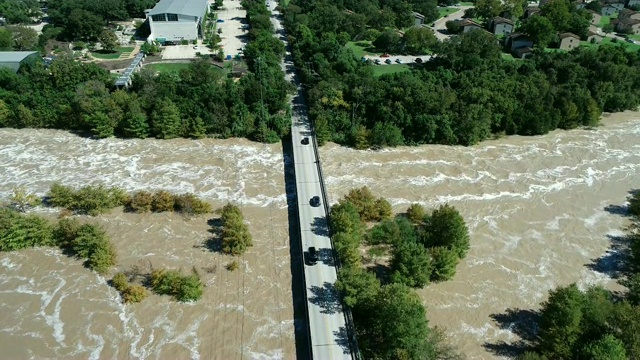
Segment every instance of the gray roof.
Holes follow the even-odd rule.
[[[34,51],[0,51],[0,62],[20,62],[29,56],[33,54],[34,54],[38,53]]]
[[[208,0],[160,0],[156,5],[149,13],[149,15],[166,14],[164,13],[179,14],[193,16],[202,16],[204,11],[208,5]]]

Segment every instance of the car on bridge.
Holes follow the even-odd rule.
[[[314,247],[309,247],[308,252],[308,258],[307,258],[309,265],[313,265],[317,264],[318,258],[318,253],[316,248]]]
[[[315,196],[311,198],[310,202],[311,206],[315,207],[319,207],[320,205],[320,198],[319,196]]]
[[[304,137],[301,141],[302,144],[304,145],[308,145],[309,143],[309,139],[308,137]]]

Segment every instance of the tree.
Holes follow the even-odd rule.
[[[244,219],[240,209],[235,205],[228,203],[221,210],[221,229],[220,234],[222,242],[222,248],[224,252],[233,255],[242,255],[248,248],[252,246],[252,238],[247,226],[244,222]]]
[[[146,54],[151,55],[155,55],[160,52],[160,47],[157,42],[153,41],[155,42],[146,42],[141,46],[140,50]]]
[[[7,28],[12,34],[14,46],[13,46],[15,50],[22,51],[29,50],[33,50],[37,47],[38,41],[38,35],[36,31],[30,28],[23,26],[11,26]]]
[[[445,24],[448,34],[458,34],[462,32],[463,28],[459,20],[450,20],[445,23]]]
[[[499,15],[503,9],[502,3],[498,0],[477,0],[475,6],[477,16],[487,21]]]
[[[412,27],[406,31],[403,37],[404,42],[407,51],[411,54],[416,55],[420,55],[424,54],[436,44],[437,40],[435,36],[431,30],[427,28],[421,27]]]
[[[417,225],[422,223],[423,222],[426,215],[426,212],[423,206],[417,203],[412,203],[407,210],[406,215],[407,217],[412,223]]]
[[[114,52],[118,45],[118,37],[113,31],[106,29],[104,30],[103,30],[98,39],[102,45],[102,47],[105,51],[110,52]]]
[[[14,44],[13,38],[13,34],[7,29],[6,28],[4,29],[0,29],[0,51],[9,51],[13,50]]]
[[[530,36],[535,46],[542,49],[547,47],[549,43],[551,43],[556,36],[554,27],[550,20],[543,16],[531,16],[524,21],[523,28],[522,30],[528,35]]]
[[[542,304],[541,317],[539,324],[539,333],[540,341],[539,346],[543,354],[552,359],[562,358],[566,359],[573,358],[574,347],[579,338],[582,331],[580,325],[582,318],[582,307],[584,300],[584,294],[579,290],[575,284],[565,287],[561,287],[550,292],[549,299]]]
[[[359,267],[361,264],[361,257],[359,248],[361,240],[357,233],[338,232],[333,234],[333,240],[336,252],[341,262],[344,266],[348,266]]]
[[[163,139],[169,139],[178,137],[181,133],[182,122],[181,119],[180,111],[176,105],[168,98],[161,100],[152,114],[153,126],[156,137]]]
[[[358,329],[358,342],[365,358],[378,359],[420,359],[427,350],[427,340],[430,334],[426,317],[426,312],[418,295],[409,288],[400,284],[389,284],[382,287],[373,301],[362,309],[356,310],[354,314],[365,314],[357,317],[356,322],[362,324]]]
[[[20,212],[25,212],[29,209],[33,207],[37,206],[41,203],[41,199],[35,195],[29,192],[23,187],[17,187],[13,189],[13,193],[10,199],[11,203],[14,208]]]
[[[394,283],[400,283],[412,287],[421,288],[428,284],[433,268],[430,257],[425,248],[420,244],[413,242],[400,242],[394,246],[393,257],[391,263],[391,278]]]
[[[626,353],[624,345],[621,341],[610,334],[607,334],[601,339],[593,343],[587,344],[587,345],[583,352],[584,359],[599,360],[624,360],[628,359]]]
[[[395,30],[391,29],[387,29],[380,34],[373,43],[376,48],[388,53],[396,53],[399,49],[401,43],[401,39],[399,34]]]
[[[338,291],[340,291],[343,297],[345,304],[351,308],[355,308],[360,304],[365,304],[374,300],[380,288],[380,282],[373,273],[366,271],[360,267],[354,266],[348,266],[340,269],[338,273],[338,279],[335,286]]]
[[[459,260],[458,255],[455,251],[442,247],[429,248],[429,251],[433,268],[430,280],[436,282],[451,280],[455,275],[457,265]]]
[[[525,0],[507,0],[503,2],[503,6],[504,10],[505,11],[512,17],[517,18],[521,18],[527,5],[527,1]]]
[[[432,247],[443,246],[450,250],[454,250],[460,259],[464,258],[469,248],[469,233],[465,221],[458,211],[453,206],[447,205],[442,205],[437,209],[433,210],[432,214],[426,219],[423,226],[424,232],[422,240],[425,247]]]

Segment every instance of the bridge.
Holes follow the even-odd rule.
[[[279,13],[275,9],[276,5],[274,1],[269,6],[273,15],[272,19],[276,32],[287,48],[287,55],[281,66],[288,80],[296,86],[297,91],[292,100],[292,118],[291,133],[297,196],[296,200],[300,234],[304,263],[304,277],[310,349],[309,358],[316,360],[345,360],[358,359],[358,353],[350,312],[344,306],[341,298],[335,287],[339,263],[336,257],[329,230],[328,217],[329,210],[315,134],[307,114],[302,86],[296,74],[283,27],[279,20]],[[308,247],[316,247],[319,259],[315,265],[308,262]],[[312,206],[311,197],[320,196],[320,206]],[[308,138],[309,142],[303,143],[303,138]]]

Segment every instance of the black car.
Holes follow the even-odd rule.
[[[385,62],[387,64],[392,64],[392,60],[390,59],[386,59]]]
[[[424,61],[420,58],[416,58],[415,61],[416,63],[420,64]]]
[[[314,247],[309,247],[308,252],[308,262],[310,265],[314,265],[317,263],[318,259],[318,253],[316,248]]]
[[[304,137],[301,142],[304,145],[308,145],[309,143],[309,139],[308,137]]]
[[[320,205],[320,198],[319,196],[315,196],[311,198],[310,202],[311,206],[315,207],[319,207]]]

